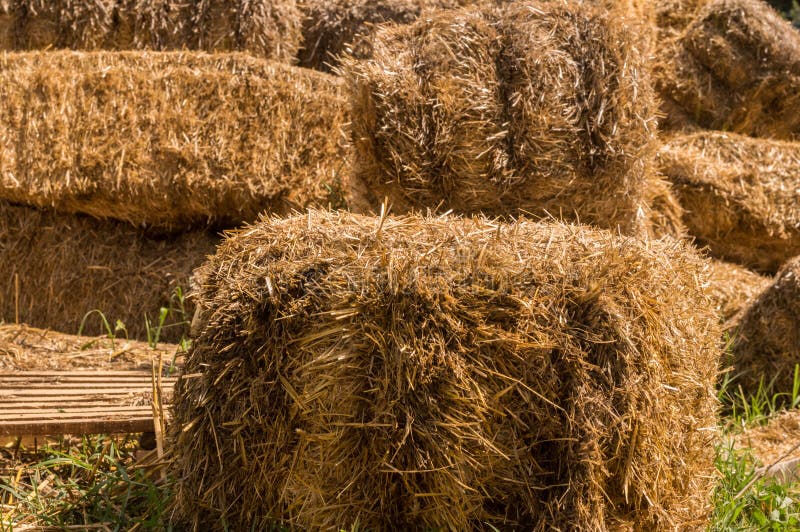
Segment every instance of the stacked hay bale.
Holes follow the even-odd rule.
[[[268,219],[229,238],[200,273],[198,326],[182,379],[177,386],[172,430],[173,474],[177,481],[174,514],[181,524],[198,528],[223,520],[233,529],[263,529],[273,520],[302,529],[341,528],[468,529],[479,526],[576,529],[696,527],[707,519],[713,479],[713,445],[716,401],[713,388],[719,355],[717,318],[702,286],[706,262],[678,241],[640,241],[585,227],[520,221],[509,225],[478,219],[404,217],[378,218],[314,211],[287,219]]]
[[[765,3],[758,0],[718,0],[708,4],[680,37],[662,51],[656,72],[657,88],[664,99],[680,108],[687,116],[702,127],[761,137],[787,139],[798,138],[800,131],[800,34],[785,20]]]
[[[788,259],[800,253],[800,204],[797,199],[800,188],[800,143],[750,138],[733,134],[705,132],[671,138],[663,145],[658,154],[659,169],[670,180],[684,210],[684,221],[690,234],[696,237],[701,245],[707,245],[713,256],[736,262],[762,272],[773,273]]]
[[[793,390],[795,365],[800,364],[800,256],[787,262],[778,273],[773,283],[767,288],[744,309],[729,329],[732,338],[731,361],[736,380],[747,392],[756,393],[761,383],[774,386],[774,392],[789,393]]]
[[[539,4],[518,3],[498,8],[451,10],[422,19],[409,26],[380,28],[371,39],[372,59],[349,59],[344,63],[353,107],[354,188],[367,194],[363,202],[374,207],[388,196],[397,212],[438,206],[460,212],[506,215],[523,212],[567,218],[631,232],[642,228],[641,210],[651,170],[656,104],[637,45],[610,21],[604,9],[590,4],[550,2]]]
[[[340,128],[347,118],[339,81],[325,74],[276,64],[236,54],[67,52],[9,54],[1,65],[0,87],[5,97],[0,104],[0,270],[5,272],[0,283],[0,319],[76,332],[85,313],[98,308],[110,321],[123,320],[131,337],[146,338],[144,311],[156,322],[160,306],[168,306],[175,287],[188,288],[190,273],[214,248],[216,232],[255,219],[261,211],[285,213],[310,205],[329,206],[345,156]],[[168,339],[177,340],[186,329],[176,329]]]
[[[124,50],[137,49],[167,50],[194,49],[209,51],[246,51],[263,58],[278,60],[288,63],[294,61],[300,44],[302,16],[295,0],[238,0],[233,2],[217,0],[6,0],[0,7],[0,12],[14,13],[18,18],[8,19],[18,26],[13,29],[22,37],[17,41],[6,39],[1,42],[4,50],[62,48],[87,50],[98,49]]]
[[[759,274],[737,265],[722,261],[711,259],[709,271],[709,291],[714,302],[721,321],[725,322],[735,316],[751,301],[765,290],[772,282],[771,278]]]
[[[0,50],[13,50],[16,46],[16,39],[17,19],[19,15],[19,11],[16,0],[0,0]]]
[[[239,55],[190,53],[92,53],[62,52],[17,54],[6,58],[0,68],[0,89],[5,96],[0,107],[0,198],[28,205],[121,220],[157,231],[172,231],[200,225],[228,227],[253,219],[263,210],[287,213],[293,208],[327,204],[330,188],[339,181],[345,155],[340,129],[346,119],[339,81],[331,76]]]

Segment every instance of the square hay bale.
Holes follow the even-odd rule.
[[[665,98],[675,102],[702,127],[761,137],[792,140],[800,135],[800,33],[764,2],[757,0],[717,0],[706,5],[682,35],[669,46],[665,46],[657,68],[656,87]]]
[[[175,358],[177,364],[182,362],[181,349],[179,345],[159,343],[155,348],[144,342],[119,338],[112,339],[105,335],[94,337],[78,336],[41,329],[22,324],[2,324],[0,328],[0,370],[9,371],[83,370],[96,369],[122,370],[151,369],[153,362],[158,362],[160,357],[167,366]]]
[[[344,213],[313,211],[287,219],[269,218],[228,238],[198,274],[197,327],[175,398],[171,439],[175,523],[199,530],[224,520],[232,530],[266,529],[273,522],[300,529],[362,528],[410,530],[496,528],[596,530],[627,526],[639,530],[700,528],[708,518],[717,420],[714,386],[720,353],[718,319],[703,288],[706,262],[687,246],[674,240],[644,241],[582,226],[519,221],[508,225],[482,218],[422,217],[373,218]]]
[[[66,0],[19,0],[22,14],[20,21],[21,27],[19,31],[18,46],[23,49],[40,49],[57,48],[62,46],[62,18]]]
[[[112,41],[108,47],[117,50],[179,50],[188,48],[192,31],[191,21],[193,3],[188,0],[118,0],[115,17],[116,23]]]
[[[469,0],[307,0],[301,3],[301,9],[303,13],[302,44],[298,56],[300,66],[326,71],[338,66],[339,56],[352,46],[351,50],[359,57],[369,57],[368,36],[377,25],[384,23],[408,24],[416,20],[422,15],[431,13],[435,10],[453,8],[476,2]]]
[[[166,239],[150,237],[124,223],[97,220],[83,216],[66,216],[0,201],[0,322],[13,323],[19,321],[38,327],[77,333],[86,314],[98,309],[104,315],[113,331],[117,319],[123,322],[130,338],[147,339],[146,313],[153,326],[157,325],[160,307],[175,309],[161,334],[161,340],[178,342],[189,328],[178,310],[179,302],[173,298],[176,288],[188,289],[192,272],[215,248],[218,237],[201,231],[177,235]],[[107,334],[100,315],[94,311],[86,319],[84,334]],[[191,317],[192,305],[186,305],[185,314]]]
[[[773,273],[788,259],[800,253],[800,202],[797,197],[800,186],[800,143],[750,138],[729,133],[705,132],[696,134],[676,136],[664,143],[657,157],[660,171],[669,179],[684,211],[684,221],[689,233],[702,245],[706,245],[713,256],[741,264],[764,273]]]
[[[442,11],[407,26],[381,27],[371,40],[372,58],[364,60],[350,58],[343,64],[352,103],[352,138],[354,145],[354,185],[363,180],[375,206],[388,196],[397,211],[440,207],[458,212],[503,215],[522,213],[566,218],[630,232],[640,229],[643,221],[640,215],[654,147],[656,103],[636,40],[620,29],[602,6],[576,2],[520,3],[499,7]]]
[[[0,87],[5,97],[0,103],[0,198],[68,213],[85,213],[96,217],[117,219],[155,231],[174,231],[207,224],[226,228],[257,217],[264,210],[282,213],[309,205],[326,206],[344,168],[346,139],[340,129],[346,121],[347,105],[338,79],[322,73],[278,64],[239,54],[207,54],[196,52],[69,52],[35,53],[8,55],[0,66]]]
[[[736,381],[747,393],[756,393],[761,381],[768,387],[771,383],[775,391],[788,394],[792,392],[795,366],[800,363],[800,256],[787,262],[780,270],[771,284],[740,313],[728,329],[732,338],[731,353],[731,365]]]
[[[118,0],[62,0],[64,3],[61,23],[63,35],[63,47],[72,49],[89,50],[103,49],[108,47],[112,41]]]
[[[772,279],[747,269],[741,266],[712,258],[709,270],[709,290],[716,305],[718,314],[723,322],[732,318],[752,300],[763,292],[771,284]]]
[[[302,14],[295,0],[198,0],[193,15],[193,46],[200,50],[213,51],[247,51],[257,56],[290,63],[294,62],[300,45]]]

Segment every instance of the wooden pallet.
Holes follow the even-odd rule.
[[[172,392],[177,377],[161,377],[154,409],[154,378],[151,372],[137,370],[133,371],[32,371],[0,372],[0,436],[20,436],[74,434],[114,434],[158,431],[158,427],[154,427],[154,413],[165,412],[163,406],[171,402]]]

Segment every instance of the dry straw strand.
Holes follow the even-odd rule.
[[[647,180],[652,178],[651,163],[655,128],[655,102],[638,46],[615,28],[602,8],[580,3],[547,2],[535,5],[523,2],[499,8],[481,7],[435,13],[408,26],[382,27],[371,37],[371,59],[349,58],[344,64],[352,105],[355,187],[362,181],[374,208],[387,195],[397,212],[439,206],[461,212],[507,215],[521,212],[574,219],[631,232],[641,228],[641,211]]]
[[[658,154],[658,169],[672,182],[674,191],[684,210],[684,221],[690,234],[698,239],[699,244],[707,246],[713,256],[741,264],[765,273],[774,273],[786,260],[800,253],[800,205],[797,192],[800,188],[800,143],[758,139],[728,133],[704,132],[673,137],[664,144]]]
[[[285,213],[309,205],[328,206],[331,191],[343,178],[346,155],[341,129],[346,121],[346,104],[339,81],[332,76],[237,54],[207,54],[195,52],[64,52],[52,53],[35,52],[10,56],[3,61],[0,85],[5,96],[0,106],[0,198],[35,206],[125,221],[155,231],[173,231],[206,224],[227,227],[255,218],[263,210]]]
[[[77,333],[86,314],[99,309],[113,330],[116,320],[122,320],[131,338],[148,339],[144,314],[148,314],[152,326],[158,324],[159,308],[172,306],[177,310],[178,304],[172,297],[176,288],[188,289],[193,269],[201,264],[214,250],[218,237],[204,232],[191,232],[165,239],[150,237],[124,223],[110,221],[102,222],[83,216],[66,216],[0,201],[0,271],[4,272],[0,282],[0,321],[13,321],[15,310],[15,275],[20,279],[19,310],[22,321],[36,327],[47,328],[69,333]],[[85,334],[108,334],[99,314],[93,312],[86,320]],[[162,331],[161,340],[177,342],[188,329],[187,324],[169,326]],[[187,318],[173,311],[167,324],[175,324]],[[192,312],[189,304],[185,311]]]
[[[177,383],[171,432],[176,522],[197,530],[224,519],[234,529],[264,528],[273,520],[304,529],[359,526],[369,529],[467,529],[486,526],[594,530],[626,525],[639,529],[700,527],[707,518],[713,479],[713,439],[715,431],[718,319],[704,290],[706,262],[684,244],[671,240],[644,242],[585,227],[520,221],[506,226],[480,218],[362,216],[312,211],[289,219],[270,218],[230,236],[198,274],[198,317],[184,372],[196,374]]]

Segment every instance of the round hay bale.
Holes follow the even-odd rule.
[[[20,8],[18,0],[0,0],[0,51],[12,51],[16,49],[16,33],[20,16]]]
[[[702,127],[761,137],[792,140],[800,135],[800,33],[764,2],[757,0],[718,0],[705,6],[694,21],[676,41],[664,49],[656,75],[656,86],[663,96],[677,103]]]
[[[464,213],[482,212],[493,215],[527,213],[572,219],[630,232],[641,228],[640,210],[650,169],[655,129],[655,101],[639,51],[600,7],[581,3],[546,3],[533,5],[523,2],[500,8],[450,10],[429,16],[409,26],[380,28],[371,40],[372,59],[348,59],[344,65],[352,102],[352,137],[354,145],[354,179],[365,183],[374,207],[388,196],[396,212],[438,207]]]
[[[295,0],[274,1],[268,0],[238,0],[232,2],[228,0],[199,0],[192,19],[193,33],[193,48],[208,51],[248,51],[258,56],[290,63],[294,61],[300,44],[300,29],[302,16]]]
[[[158,232],[169,232],[204,225],[227,227],[254,220],[263,209],[283,213],[309,205],[328,206],[344,168],[345,141],[340,129],[346,121],[346,102],[339,79],[322,73],[272,63],[240,54],[169,53],[56,52],[19,54],[7,57],[2,66],[0,116],[0,198],[29,205],[120,220]]]
[[[709,271],[709,290],[717,308],[718,314],[723,322],[732,318],[753,299],[764,291],[772,282],[771,278],[766,277],[735,264],[712,259]]]
[[[664,144],[658,154],[659,169],[670,181],[684,211],[683,219],[688,231],[702,245],[707,245],[713,256],[741,264],[764,273],[774,273],[784,261],[800,253],[800,205],[797,192],[800,188],[800,144],[751,138],[733,134],[705,132],[683,136],[676,136]]]
[[[788,394],[792,392],[795,366],[800,363],[800,256],[787,262],[778,273],[773,283],[767,288],[744,309],[729,329],[732,338],[731,359],[735,384],[741,385],[747,393],[756,393],[761,382],[773,391]]]
[[[714,479],[715,395],[720,331],[712,305],[702,289],[706,261],[677,240],[641,241],[586,227],[521,221],[506,225],[481,218],[420,217],[374,218],[342,213],[311,211],[288,219],[271,218],[230,236],[198,274],[196,334],[176,391],[171,432],[171,476],[176,479],[173,515],[179,525],[199,529],[224,520],[232,530],[266,529],[273,522],[300,529],[402,529],[545,528],[602,530],[624,525],[638,529],[701,527],[706,522]]]
[[[178,342],[188,331],[187,318],[177,311],[179,303],[173,296],[177,287],[188,290],[192,271],[213,251],[218,238],[212,234],[200,231],[176,235],[166,239],[150,237],[124,223],[97,220],[83,216],[66,216],[0,201],[0,302],[0,322],[14,323],[17,319],[30,325],[74,334],[78,331],[85,315],[96,310],[102,312],[113,331],[116,320],[124,322],[129,338],[148,340],[145,314],[155,328],[158,322],[160,307],[174,308],[161,333],[161,341]],[[86,318],[83,334],[98,335],[108,334],[99,313],[94,312]],[[191,316],[192,308],[187,306],[184,314]]]

